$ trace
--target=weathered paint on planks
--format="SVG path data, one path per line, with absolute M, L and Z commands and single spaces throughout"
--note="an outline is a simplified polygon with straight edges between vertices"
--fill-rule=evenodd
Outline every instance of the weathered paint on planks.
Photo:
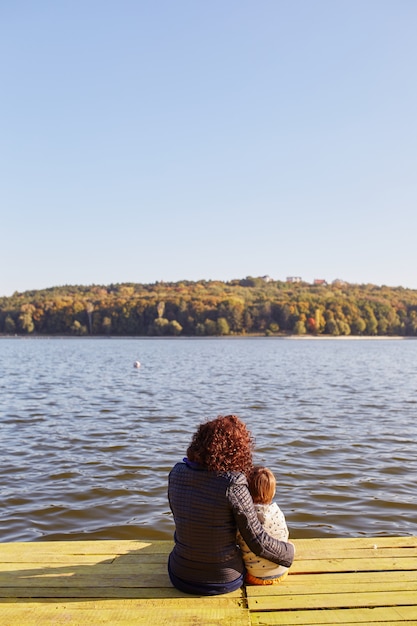
M 0 613 L 2 626 L 66 625 L 79 626 L 121 626 L 158 624 L 170 626 L 241 626 L 278 624 L 289 626 L 348 624 L 392 626 L 417 624 L 417 537 L 380 537 L 374 538 L 304 539 L 296 540 L 297 556 L 289 576 L 283 585 L 258 587 L 250 586 L 224 596 L 202 597 L 183 594 L 171 586 L 166 569 L 166 560 L 173 543 L 164 541 L 148 542 L 119 541 L 47 542 L 0 544 Z

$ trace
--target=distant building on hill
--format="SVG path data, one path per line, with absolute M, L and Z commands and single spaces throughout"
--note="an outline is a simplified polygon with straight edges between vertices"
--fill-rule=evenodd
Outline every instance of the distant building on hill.
M 325 286 L 327 285 L 327 281 L 324 279 L 314 279 L 314 285 L 320 285 Z
M 302 278 L 297 276 L 286 277 L 286 282 L 291 283 L 300 283 L 302 282 Z

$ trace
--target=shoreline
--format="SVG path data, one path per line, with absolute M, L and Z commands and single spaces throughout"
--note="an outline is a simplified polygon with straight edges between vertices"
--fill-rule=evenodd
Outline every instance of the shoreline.
M 208 341 L 222 339 L 220 340 L 254 339 L 273 340 L 318 341 L 322 340 L 359 341 L 416 340 L 417 336 L 400 336 L 402 335 L 384 336 L 338 335 L 273 335 L 267 336 L 263 334 L 222 335 L 204 336 L 196 336 L 192 335 L 184 336 L 155 336 L 125 335 L 121 336 L 115 335 L 95 335 L 91 336 L 57 335 L 12 335 L 0 334 L 0 340 L 4 339 L 21 340 L 45 340 L 58 339 L 81 340 L 81 341 L 90 340 L 171 340 L 181 341 L 188 340 L 201 340 Z

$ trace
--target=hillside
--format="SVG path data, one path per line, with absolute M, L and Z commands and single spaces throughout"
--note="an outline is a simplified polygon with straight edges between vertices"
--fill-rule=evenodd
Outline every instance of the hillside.
M 278 335 L 313 335 L 417 336 L 417 291 L 398 287 L 349 284 L 339 281 L 330 284 L 314 285 L 306 283 L 291 283 L 249 277 L 228 282 L 209 281 L 143 284 L 130 283 L 105 286 L 64 286 L 13 294 L 13 296 L 0 298 L 0 334 L 151 336 L 175 335 L 188 336 L 243 335 L 247 334 Z

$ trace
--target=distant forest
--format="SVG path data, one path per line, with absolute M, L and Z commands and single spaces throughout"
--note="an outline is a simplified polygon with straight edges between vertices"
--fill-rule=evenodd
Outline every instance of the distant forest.
M 210 281 L 140 284 L 130 283 L 102 286 L 64 286 L 20 293 L 0 298 L 0 333 L 5 335 L 146 336 L 205 336 L 258 335 L 277 336 L 296 335 L 417 336 L 417 291 L 398 287 L 350 284 L 340 281 L 327 284 L 292 283 L 262 278 L 248 278 L 228 282 Z

